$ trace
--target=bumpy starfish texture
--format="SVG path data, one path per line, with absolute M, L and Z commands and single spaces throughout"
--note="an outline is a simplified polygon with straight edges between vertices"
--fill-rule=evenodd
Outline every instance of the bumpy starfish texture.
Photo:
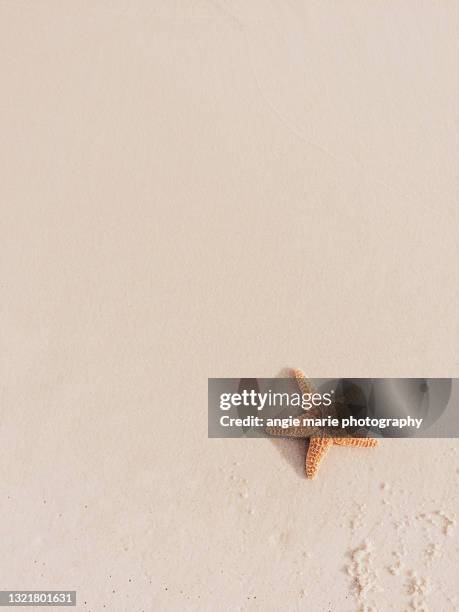
M 306 457 L 306 477 L 313 480 L 317 475 L 320 464 L 322 460 L 332 445 L 349 446 L 369 448 L 377 446 L 377 441 L 371 438 L 343 436 L 340 429 L 341 437 L 331 437 L 332 432 L 337 431 L 330 428 L 326 428 L 302 426 L 284 428 L 278 427 L 268 427 L 266 431 L 269 435 L 298 438 L 310 438 L 309 446 Z M 340 409 L 343 405 L 343 400 L 335 400 L 331 406 L 324 409 L 320 407 L 308 411 L 308 418 L 320 418 L 325 416 L 338 417 Z M 316 392 L 314 385 L 309 381 L 301 370 L 297 369 L 293 372 L 299 388 L 302 394 L 307 394 Z

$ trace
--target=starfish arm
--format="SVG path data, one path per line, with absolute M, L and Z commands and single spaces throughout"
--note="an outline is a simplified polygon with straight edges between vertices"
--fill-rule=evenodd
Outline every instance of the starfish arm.
M 338 445 L 359 447 L 363 447 L 368 448 L 377 446 L 378 442 L 377 440 L 370 438 L 355 438 L 350 437 L 346 438 L 333 438 L 333 443 Z
M 299 369 L 295 369 L 293 372 L 299 388 L 302 394 L 310 394 L 316 391 L 315 387 L 311 381 L 306 377 L 303 371 Z
M 286 428 L 278 427 L 266 427 L 266 433 L 271 436 L 275 436 L 295 438 L 308 438 L 318 433 L 319 429 L 315 427 L 290 427 Z
M 306 459 L 306 475 L 308 479 L 312 479 L 316 477 L 320 463 L 330 447 L 333 443 L 332 438 L 311 437 Z

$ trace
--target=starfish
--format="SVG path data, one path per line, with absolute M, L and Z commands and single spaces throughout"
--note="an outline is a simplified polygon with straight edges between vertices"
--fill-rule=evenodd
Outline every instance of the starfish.
M 306 477 L 313 480 L 317 475 L 320 463 L 332 445 L 363 447 L 367 448 L 376 446 L 378 442 L 374 439 L 362 437 L 351 437 L 350 435 L 337 437 L 331 437 L 330 434 L 337 431 L 330 428 L 324 428 L 304 426 L 296 426 L 287 428 L 275 427 L 268 427 L 266 430 L 269 435 L 297 438 L 309 438 L 310 440 L 306 458 Z M 339 412 L 345 403 L 344 400 L 336 399 L 331 406 L 325 409 L 320 407 L 316 409 L 311 409 L 308 413 L 309 418 L 323 418 L 327 416 L 335 417 L 339 416 Z M 302 394 L 311 394 L 317 392 L 314 386 L 301 370 L 297 369 L 293 372 L 299 388 Z

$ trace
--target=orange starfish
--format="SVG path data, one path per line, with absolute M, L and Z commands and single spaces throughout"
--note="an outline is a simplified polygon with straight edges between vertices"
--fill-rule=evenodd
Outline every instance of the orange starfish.
M 363 447 L 374 447 L 378 444 L 375 439 L 360 437 L 329 437 L 333 430 L 330 428 L 325 428 L 303 426 L 285 428 L 277 427 L 268 427 L 266 431 L 269 435 L 298 438 L 310 438 L 309 446 L 306 457 L 306 478 L 311 479 L 316 477 L 321 461 L 332 445 Z M 294 373 L 297 383 L 302 394 L 308 394 L 315 393 L 316 390 L 311 382 L 307 379 L 302 371 L 297 369 Z M 325 410 L 327 416 L 337 416 L 341 404 L 340 400 L 336 400 L 330 408 L 315 411 L 311 410 L 309 414 L 311 418 L 320 418 Z M 328 436 L 324 435 L 326 432 Z

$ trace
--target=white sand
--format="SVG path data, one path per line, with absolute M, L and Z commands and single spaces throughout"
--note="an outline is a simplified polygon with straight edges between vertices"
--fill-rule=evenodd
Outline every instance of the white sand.
M 455 2 L 299 2 L 143 0 L 0 0 L 1 137 L 1 446 L 1 589 L 77 589 L 80 610 L 116 612 L 222 610 L 349 612 L 356 610 L 457 610 L 458 443 L 454 440 L 385 441 L 378 450 L 332 448 L 316 482 L 305 482 L 301 441 L 207 440 L 207 376 L 275 376 L 284 367 L 302 367 L 311 376 L 458 376 L 458 191 L 459 9 Z

